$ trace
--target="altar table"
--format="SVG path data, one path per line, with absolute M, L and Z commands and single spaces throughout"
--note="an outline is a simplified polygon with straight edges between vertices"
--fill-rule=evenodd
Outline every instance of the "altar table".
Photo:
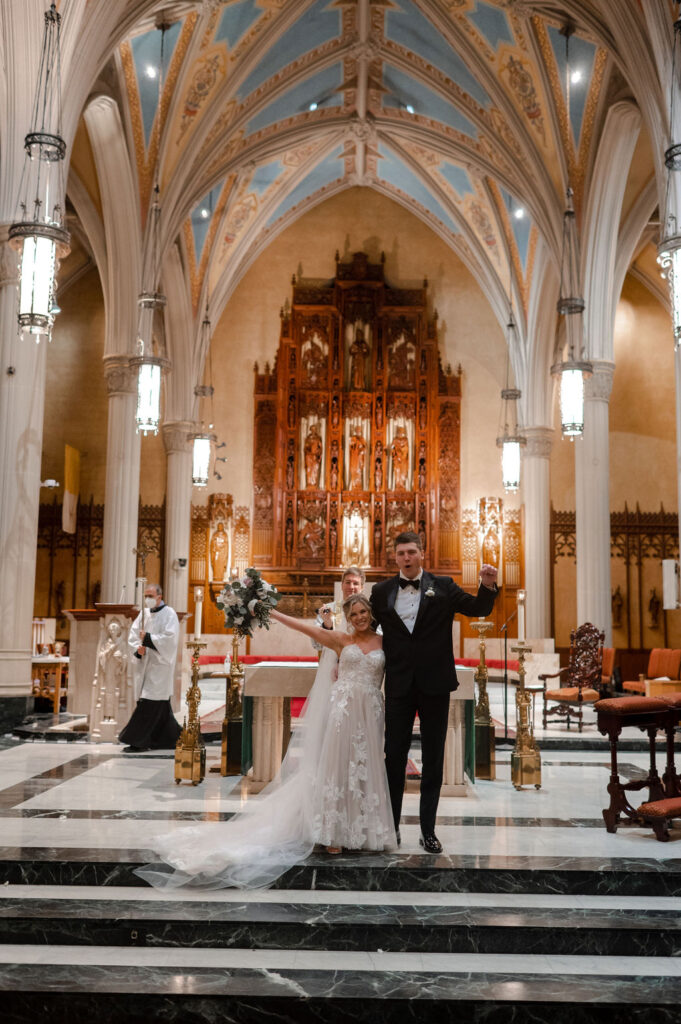
M 244 697 L 253 697 L 252 742 L 252 773 L 248 778 L 250 789 L 256 793 L 275 777 L 288 744 L 291 726 L 290 717 L 290 698 L 306 698 L 313 684 L 317 669 L 316 663 L 272 661 L 244 665 Z M 475 761 L 471 751 L 466 752 L 466 738 L 471 736 L 473 729 L 465 730 L 466 707 L 474 698 L 474 673 L 472 669 L 457 666 L 459 688 L 451 694 L 444 769 L 442 794 L 446 796 L 466 796 L 465 768 Z M 407 788 L 413 788 L 409 782 Z

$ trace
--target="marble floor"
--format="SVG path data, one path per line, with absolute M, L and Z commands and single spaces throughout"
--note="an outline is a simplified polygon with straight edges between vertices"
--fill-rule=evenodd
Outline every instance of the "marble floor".
M 510 746 L 497 748 L 497 780 L 469 785 L 467 796 L 441 799 L 437 830 L 446 852 L 440 857 L 427 856 L 418 845 L 418 796 L 405 794 L 401 850 L 390 854 L 347 854 L 332 859 L 320 851 L 266 892 L 159 892 L 143 886 L 132 869 L 150 859 L 149 846 L 155 834 L 198 824 L 209 831 L 240 809 L 257 804 L 239 777 L 225 779 L 209 772 L 200 787 L 174 784 L 172 751 L 127 755 L 114 744 L 18 741 L 5 736 L 0 743 L 0 936 L 0 996 L 4 1019 L 99 1020 L 395 1020 L 566 1021 L 679 1021 L 681 1013 L 681 828 L 663 845 L 647 829 L 627 823 L 611 836 L 602 826 L 610 764 L 605 750 L 575 749 L 572 743 L 542 752 L 542 789 L 514 790 L 510 780 Z M 648 762 L 643 750 L 627 750 L 621 757 L 622 776 L 641 779 Z M 218 763 L 219 747 L 208 746 L 208 766 Z

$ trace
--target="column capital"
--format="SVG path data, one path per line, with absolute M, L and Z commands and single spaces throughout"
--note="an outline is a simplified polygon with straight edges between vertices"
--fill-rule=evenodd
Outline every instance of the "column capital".
M 609 402 L 612 386 L 615 367 L 615 363 L 604 360 L 590 360 L 593 368 L 593 372 L 591 377 L 586 378 L 585 383 L 585 400 Z
M 196 424 L 190 421 L 171 421 L 163 423 L 162 428 L 162 433 L 165 449 L 167 454 L 179 452 L 180 453 L 189 451 L 191 435 L 197 433 L 197 428 Z
M 552 428 L 541 426 L 527 427 L 522 429 L 522 434 L 527 440 L 527 444 L 524 450 L 524 457 L 537 458 L 550 458 L 555 432 Z
M 130 357 L 126 355 L 105 356 L 103 360 L 106 385 L 109 396 L 134 394 L 137 389 L 137 374 L 130 364 Z
M 0 288 L 8 286 L 17 286 L 20 279 L 19 257 L 17 251 L 11 247 L 8 240 L 10 223 L 2 223 L 0 226 Z

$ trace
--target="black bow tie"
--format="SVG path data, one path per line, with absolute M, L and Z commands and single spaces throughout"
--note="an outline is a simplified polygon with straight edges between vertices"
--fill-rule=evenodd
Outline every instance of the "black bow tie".
M 413 580 L 401 577 L 399 579 L 399 585 L 402 590 L 408 587 L 412 587 L 417 590 L 420 590 L 420 579 L 413 579 Z

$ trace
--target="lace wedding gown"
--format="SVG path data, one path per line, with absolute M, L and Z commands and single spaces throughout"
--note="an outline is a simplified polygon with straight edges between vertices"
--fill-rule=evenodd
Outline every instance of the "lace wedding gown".
M 343 648 L 338 663 L 332 651 L 324 651 L 313 687 L 277 778 L 228 822 L 174 830 L 155 839 L 152 848 L 166 865 L 149 864 L 136 873 L 155 887 L 252 888 L 268 886 L 289 868 L 305 859 L 317 844 L 376 851 L 397 846 L 383 755 L 384 730 L 383 697 L 380 688 L 386 659 L 381 648 L 365 653 L 354 643 Z

